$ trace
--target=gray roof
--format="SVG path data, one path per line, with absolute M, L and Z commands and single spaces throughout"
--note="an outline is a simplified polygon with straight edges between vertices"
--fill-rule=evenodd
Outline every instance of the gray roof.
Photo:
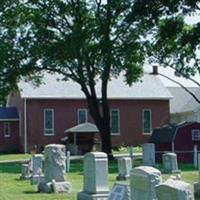
M 172 114 L 188 112 L 194 111 L 200 106 L 192 96 L 182 88 L 180 87 L 168 87 L 169 90 L 173 97 L 174 98 L 170 100 L 170 113 Z M 200 88 L 196 87 L 190 87 L 186 88 L 188 89 L 193 93 L 200 99 Z
M 109 82 L 108 87 L 108 98 L 111 99 L 168 99 L 172 98 L 170 93 L 157 76 L 145 74 L 139 82 L 135 83 L 131 86 L 128 86 L 124 81 L 123 75 L 115 79 L 114 78 Z M 24 82 L 22 81 L 18 84 L 22 98 L 52 98 L 75 99 L 82 99 L 86 97 L 81 90 L 80 86 L 76 83 L 72 81 L 58 81 L 58 79 L 62 80 L 62 76 L 59 75 L 45 74 L 43 79 L 43 83 L 39 87 L 35 87 L 29 82 Z M 100 93 L 101 90 L 100 83 L 97 83 L 96 88 L 97 92 L 97 96 L 101 98 Z
M 78 125 L 77 125 L 64 131 L 66 133 L 98 133 L 99 131 L 97 127 L 95 127 L 97 126 L 91 123 L 83 123 Z

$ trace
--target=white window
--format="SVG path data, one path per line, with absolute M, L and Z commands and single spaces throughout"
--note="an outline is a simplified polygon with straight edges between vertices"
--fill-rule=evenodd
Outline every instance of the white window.
M 10 123 L 8 122 L 4 122 L 4 137 L 10 137 L 11 135 L 10 127 Z
M 149 109 L 144 109 L 143 112 L 143 133 L 144 135 L 148 135 L 151 134 L 152 130 L 152 117 L 151 110 Z
M 195 141 L 200 141 L 200 130 L 198 129 L 193 129 L 192 132 L 192 140 Z
M 112 109 L 110 113 L 110 120 L 111 134 L 114 135 L 119 135 L 120 133 L 120 113 L 119 109 Z
M 78 124 L 86 123 L 88 120 L 88 113 L 87 109 L 78 109 Z
M 54 110 L 52 109 L 44 109 L 44 135 L 50 136 L 48 135 L 54 135 Z

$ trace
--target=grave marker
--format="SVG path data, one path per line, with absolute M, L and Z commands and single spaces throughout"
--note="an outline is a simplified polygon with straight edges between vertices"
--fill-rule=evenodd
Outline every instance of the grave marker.
M 146 166 L 140 166 L 142 167 L 137 167 L 131 170 L 130 186 L 131 194 L 131 200 L 156 200 L 156 197 L 155 186 L 161 183 L 162 180 L 161 173 L 160 171 L 152 167 Z
M 128 187 L 127 185 L 115 183 L 112 189 L 112 190 L 109 195 L 108 200 L 129 200 L 129 194 Z
M 165 183 L 158 185 L 156 188 L 157 199 L 160 200 L 194 200 L 194 196 L 193 192 L 192 185 L 191 185 L 180 180 L 168 179 Z
M 115 178 L 118 180 L 125 180 L 130 177 L 130 172 L 132 168 L 132 161 L 130 157 L 121 157 L 123 158 L 119 158 L 118 161 L 118 176 Z
M 84 182 L 83 191 L 79 193 L 78 192 L 77 199 L 80 200 L 107 200 L 109 194 L 108 179 L 108 163 L 107 156 L 105 153 L 101 152 L 91 152 L 84 155 Z
M 148 166 L 153 166 L 151 167 L 155 166 L 155 144 L 151 143 L 146 143 L 142 145 L 143 153 L 143 165 Z
M 162 155 L 162 157 L 164 169 L 163 171 L 166 173 L 180 173 L 180 170 L 178 170 L 177 157 L 175 153 L 166 153 Z

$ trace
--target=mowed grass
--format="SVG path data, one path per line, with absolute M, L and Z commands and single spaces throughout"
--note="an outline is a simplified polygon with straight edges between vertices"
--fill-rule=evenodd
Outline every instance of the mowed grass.
M 10 161 L 17 160 L 30 159 L 31 157 L 31 155 L 29 154 L 0 154 L 0 162 L 3 161 Z
M 0 200 L 58 200 L 76 200 L 77 192 L 81 191 L 83 186 L 83 165 L 82 161 L 72 161 L 71 164 L 70 173 L 66 174 L 66 178 L 72 185 L 72 192 L 68 194 L 43 194 L 37 192 L 37 187 L 30 184 L 29 180 L 24 181 L 19 179 L 21 172 L 21 164 L 5 163 L 0 163 Z M 191 165 L 180 165 L 181 173 L 182 180 L 192 184 L 198 181 L 198 171 Z M 116 182 L 117 170 L 117 161 L 109 161 L 109 185 L 112 189 L 112 185 Z M 134 167 L 141 165 L 141 160 L 134 160 Z M 163 180 L 166 180 L 170 175 L 165 173 L 163 176 Z M 196 198 L 196 200 L 200 200 L 200 198 Z M 126 184 L 130 183 L 127 180 Z M 159 165 L 160 169 L 163 167 Z M 16 159 L 16 157 L 13 158 Z

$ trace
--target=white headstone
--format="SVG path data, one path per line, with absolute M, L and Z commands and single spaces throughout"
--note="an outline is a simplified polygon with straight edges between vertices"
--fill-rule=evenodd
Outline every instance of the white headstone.
M 77 199 L 80 200 L 107 200 L 109 192 L 108 181 L 108 163 L 107 156 L 105 153 L 101 152 L 91 152 L 84 155 L 84 181 L 83 192 L 78 193 Z
M 130 177 L 130 172 L 132 168 L 132 161 L 130 157 L 122 157 L 118 159 L 118 173 L 119 173 L 117 177 L 115 178 L 118 180 L 125 180 Z
M 146 143 L 142 145 L 143 153 L 143 165 L 148 166 L 153 166 L 151 167 L 155 166 L 155 144 L 151 143 Z
M 43 169 L 43 162 L 42 164 L 43 160 L 42 162 L 43 156 L 42 154 L 35 154 L 32 159 L 32 171 L 33 169 L 32 173 L 33 177 L 34 175 L 38 175 L 39 172 L 40 174 Z
M 112 190 L 109 195 L 108 200 L 129 200 L 129 194 L 128 187 L 127 185 L 115 183 L 112 189 Z
M 21 173 L 20 179 L 25 180 L 30 178 L 30 171 L 29 164 L 22 164 Z
M 180 170 L 178 170 L 177 157 L 175 153 L 166 153 L 162 155 L 162 157 L 164 169 L 163 171 L 167 173 L 180 173 Z
M 50 145 L 45 146 L 44 155 L 45 155 L 44 166 L 44 173 L 45 177 L 44 178 L 44 182 L 41 182 L 38 186 L 38 190 L 41 192 L 69 192 L 71 189 L 71 185 L 70 183 L 65 181 L 64 174 L 66 170 L 66 164 L 65 147 L 64 145 L 52 144 Z
M 152 167 L 146 166 L 140 166 L 142 167 L 137 167 L 131 170 L 130 186 L 131 194 L 131 200 L 156 200 L 156 196 L 155 187 L 156 186 L 161 183 L 162 180 L 161 173 L 159 170 Z
M 44 170 L 45 178 L 45 182 L 50 182 L 53 180 L 57 181 L 55 182 L 64 181 L 64 175 L 66 167 L 66 160 L 65 151 L 65 147 L 64 145 L 52 144 L 50 145 L 45 146 L 45 148 L 44 152 L 45 158 L 44 166 L 45 166 Z
M 180 180 L 178 180 L 168 179 L 165 183 L 158 185 L 156 188 L 157 199 L 160 200 L 194 200 L 194 196 L 193 192 L 192 185 L 191 185 Z
M 32 170 L 31 184 L 38 184 L 42 181 L 44 180 L 43 169 L 43 155 L 41 154 L 35 154 L 32 158 L 32 166 L 33 172 Z

